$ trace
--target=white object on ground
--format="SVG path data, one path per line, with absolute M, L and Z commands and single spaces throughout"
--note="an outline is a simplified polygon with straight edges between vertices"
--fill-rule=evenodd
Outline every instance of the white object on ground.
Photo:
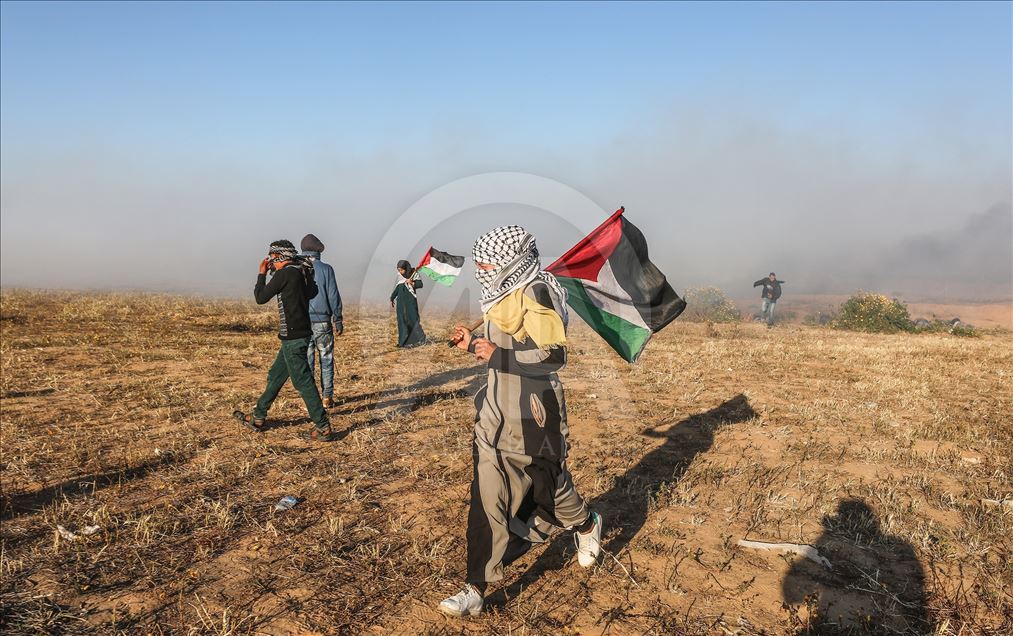
M 797 554 L 804 557 L 829 569 L 832 568 L 830 561 L 819 554 L 818 550 L 813 546 L 806 544 L 784 543 L 773 543 L 741 539 L 737 543 L 738 546 L 749 548 L 790 553 Z
M 63 525 L 58 525 L 57 530 L 60 536 L 64 539 L 70 541 L 75 541 L 81 538 L 81 536 L 89 536 L 96 533 L 100 530 L 100 526 L 97 525 L 87 526 L 81 530 L 80 535 L 68 530 Z
M 66 540 L 71 541 L 77 540 L 78 536 L 61 525 L 57 525 L 57 530 L 60 536 Z
M 992 499 L 982 499 L 981 502 L 984 505 L 988 507 L 998 507 L 1013 508 L 1013 499 L 1006 499 L 1002 500 Z
M 296 497 L 291 495 L 287 495 L 280 500 L 274 507 L 274 511 L 283 511 L 288 510 L 294 507 L 300 503 L 300 500 Z

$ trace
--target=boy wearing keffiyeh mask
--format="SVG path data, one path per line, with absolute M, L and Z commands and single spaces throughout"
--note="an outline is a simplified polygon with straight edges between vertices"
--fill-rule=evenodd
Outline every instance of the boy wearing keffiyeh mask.
M 534 237 L 520 226 L 503 226 L 480 237 L 473 248 L 477 279 L 482 287 L 481 301 L 486 337 L 474 337 L 463 325 L 455 328 L 457 347 L 474 353 L 478 359 L 488 361 L 488 382 L 476 398 L 477 413 L 473 441 L 474 467 L 467 535 L 468 553 L 466 585 L 461 592 L 444 600 L 438 609 L 452 616 L 469 616 L 482 612 L 487 585 L 503 578 L 503 567 L 523 555 L 533 543 L 546 542 L 554 527 L 573 528 L 579 565 L 586 568 L 594 564 L 600 552 L 601 516 L 589 510 L 583 498 L 577 493 L 566 465 L 568 431 L 563 387 L 556 373 L 566 362 L 566 292 L 551 274 L 542 271 Z
M 267 413 L 282 387 L 289 379 L 302 397 L 314 426 L 299 436 L 310 440 L 331 441 L 333 436 L 329 421 L 307 359 L 307 351 L 312 333 L 308 302 L 319 292 L 313 276 L 313 264 L 299 256 L 293 244 L 287 240 L 278 240 L 269 245 L 269 255 L 261 263 L 254 291 L 255 301 L 263 305 L 275 297 L 278 307 L 280 348 L 267 377 L 267 385 L 251 415 L 237 410 L 233 416 L 250 429 L 257 431 L 263 430 Z M 268 271 L 272 273 L 271 280 L 267 280 Z

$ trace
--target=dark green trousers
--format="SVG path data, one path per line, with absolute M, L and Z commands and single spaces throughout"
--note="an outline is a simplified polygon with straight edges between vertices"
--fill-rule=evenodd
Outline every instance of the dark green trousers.
M 307 360 L 307 351 L 310 341 L 309 337 L 291 340 L 282 340 L 280 349 L 268 373 L 266 389 L 258 401 L 254 410 L 254 417 L 265 418 L 270 408 L 286 381 L 291 379 L 293 385 L 301 396 L 308 410 L 310 417 L 318 428 L 323 428 L 329 424 L 328 416 L 324 408 L 311 370 Z

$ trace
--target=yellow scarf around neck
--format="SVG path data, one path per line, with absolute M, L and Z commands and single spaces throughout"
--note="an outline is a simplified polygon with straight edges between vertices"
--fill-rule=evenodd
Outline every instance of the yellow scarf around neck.
M 524 294 L 524 288 L 522 287 L 505 296 L 484 315 L 485 319 L 493 323 L 500 329 L 519 341 L 524 341 L 529 335 L 539 348 L 545 348 L 556 345 L 562 345 L 566 343 L 565 329 L 561 317 L 553 308 L 544 306 Z

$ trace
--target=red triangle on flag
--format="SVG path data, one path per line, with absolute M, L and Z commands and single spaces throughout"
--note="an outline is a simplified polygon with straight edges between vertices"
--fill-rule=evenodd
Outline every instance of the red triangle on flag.
M 557 276 L 587 280 L 596 282 L 600 271 L 614 251 L 622 235 L 622 223 L 620 218 L 625 208 L 621 207 L 596 229 L 589 234 L 548 267 L 545 270 Z

